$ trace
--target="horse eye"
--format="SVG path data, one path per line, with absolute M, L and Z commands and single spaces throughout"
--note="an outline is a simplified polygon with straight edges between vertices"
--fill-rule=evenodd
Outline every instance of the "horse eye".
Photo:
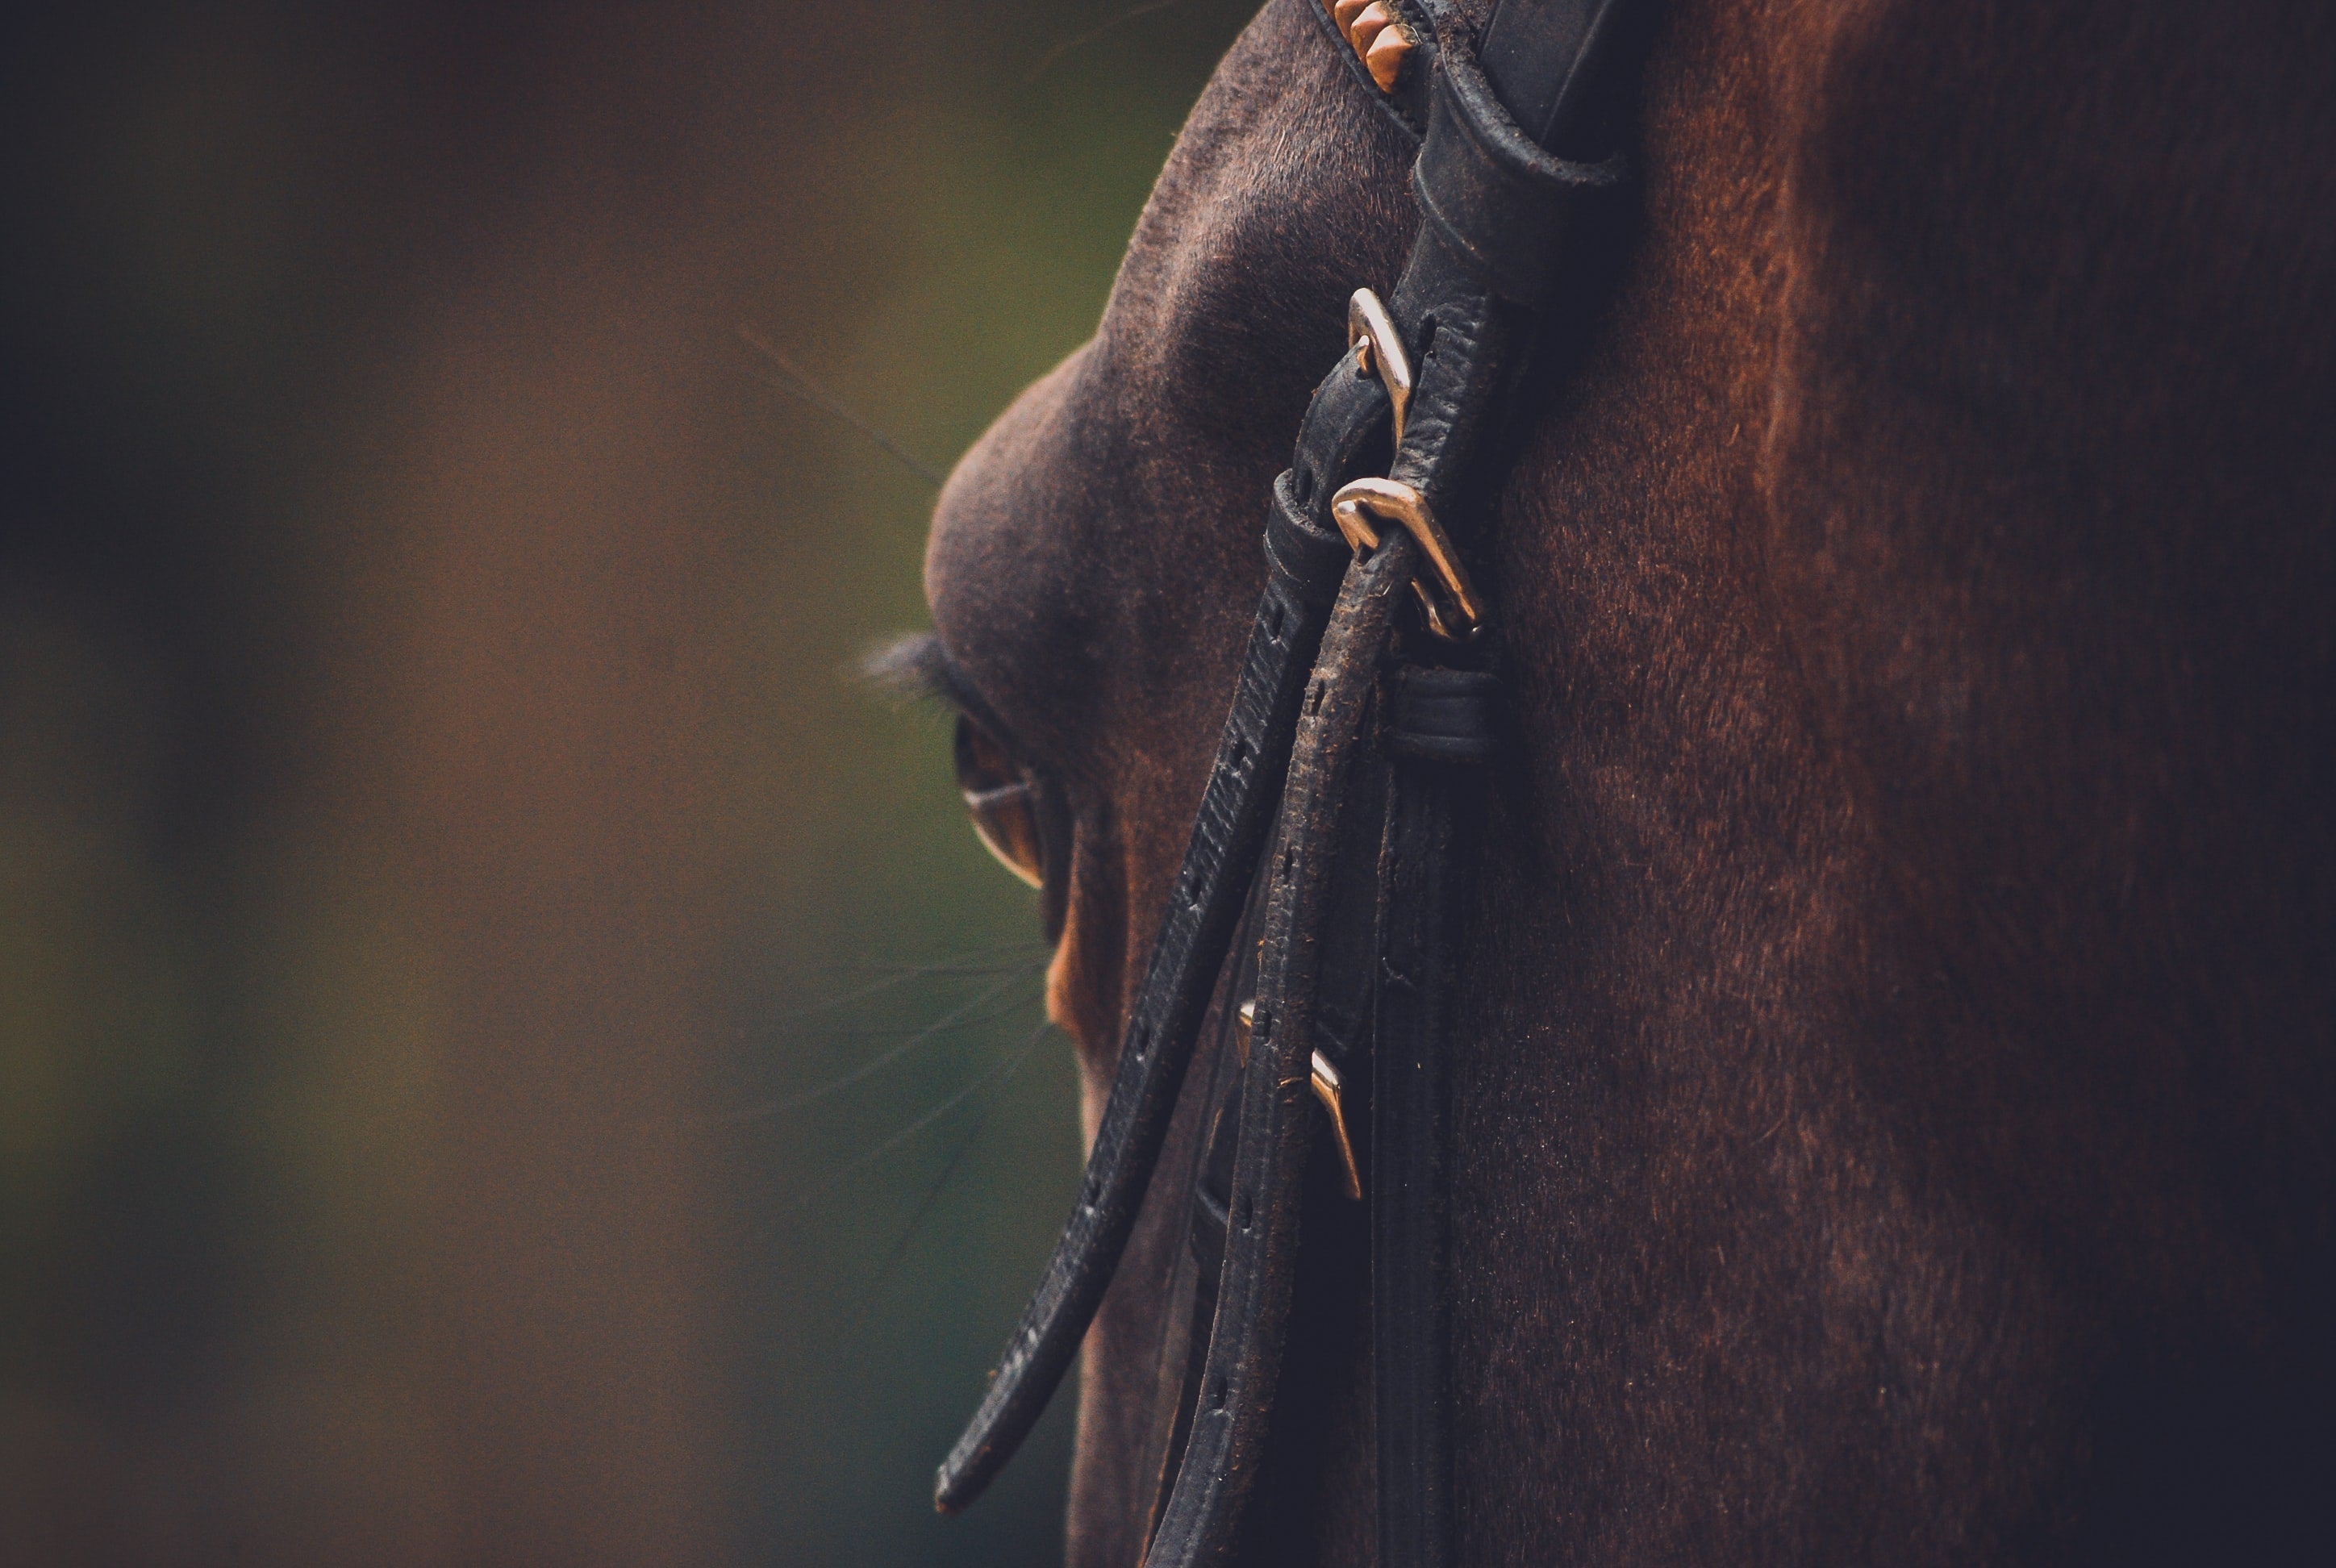
M 959 716 L 953 746 L 956 773 L 975 832 L 982 842 L 1002 864 L 1035 889 L 1044 886 L 1045 860 L 1036 784 L 1027 771 L 1017 765 L 999 744 L 969 717 Z

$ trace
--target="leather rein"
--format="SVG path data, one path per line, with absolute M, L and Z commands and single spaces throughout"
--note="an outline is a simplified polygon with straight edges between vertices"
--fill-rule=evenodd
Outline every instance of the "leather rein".
M 1601 230 L 1623 175 L 1618 123 L 1651 0 L 1501 0 L 1479 40 L 1445 0 L 1401 0 L 1397 23 L 1417 47 L 1390 92 L 1382 92 L 1316 0 L 1316 15 L 1375 102 L 1420 143 L 1411 183 L 1423 220 L 1400 279 L 1385 302 L 1366 287 L 1349 304 L 1349 346 L 1312 395 L 1290 468 L 1275 480 L 1264 538 L 1269 577 L 1192 835 L 1126 1027 L 1114 1080 L 1071 1216 L 973 1418 L 938 1474 L 935 1501 L 945 1514 L 968 1506 L 1011 1457 L 1063 1378 L 1111 1281 L 1146 1193 L 1203 1024 L 1213 1015 L 1222 1032 L 1172 1293 L 1149 1457 L 1157 1465 L 1146 1568 L 1221 1563 L 1231 1556 L 1260 1463 L 1288 1348 L 1300 1235 L 1351 1233 L 1368 1251 L 1379 1568 L 1436 1568 L 1455 1555 L 1448 1316 L 1445 1039 L 1456 998 L 1453 966 L 1495 735 L 1498 657 L 1469 568 L 1500 476 L 1501 409 L 1544 321 L 1588 307 L 1567 267 Z M 1383 476 L 1366 472 L 1368 460 L 1392 452 Z

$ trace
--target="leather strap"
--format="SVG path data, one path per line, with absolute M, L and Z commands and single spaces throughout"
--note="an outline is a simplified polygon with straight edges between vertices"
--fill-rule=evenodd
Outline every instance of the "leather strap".
M 1373 1260 L 1381 1568 L 1444 1563 L 1452 1537 L 1444 1278 L 1442 1032 L 1445 1009 L 1447 909 L 1456 891 L 1454 765 L 1480 761 L 1489 747 L 1485 672 L 1463 667 L 1400 682 L 1416 698 L 1396 734 L 1418 737 L 1391 783 L 1381 906 L 1409 896 L 1407 878 L 1426 901 L 1379 921 L 1380 957 L 1395 979 L 1381 985 L 1381 1050 L 1396 1059 L 1372 1075 L 1388 1105 L 1375 1115 Z M 1619 159 L 1591 166 L 1551 157 L 1517 129 L 1473 62 L 1467 39 L 1446 30 L 1431 86 L 1428 130 L 1413 182 L 1426 218 L 1390 307 L 1417 369 L 1405 439 L 1389 474 L 1425 496 L 1465 552 L 1477 511 L 1470 484 L 1497 418 L 1500 394 L 1578 210 L 1620 183 Z M 1305 1134 L 1288 1123 L 1303 1089 L 1314 1016 L 1270 967 L 1278 944 L 1308 953 L 1333 943 L 1318 918 L 1325 906 L 1293 893 L 1288 929 L 1269 926 L 1257 1011 L 1280 1008 L 1278 1028 L 1306 1025 L 1306 1042 L 1282 1036 L 1273 1053 L 1254 1038 L 1241 1106 L 1233 1202 L 1212 1333 L 1186 1450 L 1145 1561 L 1153 1568 L 1219 1562 L 1230 1555 L 1270 1416 L 1292 1279 Z M 1388 648 L 1394 616 L 1365 621 L 1358 584 L 1381 584 L 1390 557 L 1412 554 L 1407 537 L 1393 534 L 1352 570 L 1324 644 L 1316 682 L 1378 663 Z M 1336 810 L 1300 794 L 1301 765 L 1294 765 L 1270 873 L 1310 893 L 1324 884 Z M 1317 491 L 1319 481 L 1303 469 L 1276 494 Z M 1337 738 L 1309 731 L 1300 743 L 1338 756 Z M 1338 710 L 1358 726 L 1368 705 L 1359 697 Z M 1430 863 L 1400 866 L 1414 852 Z M 1572 76 L 1571 60 L 1549 67 Z
M 1229 1086 L 1202 1156 L 1192 1217 L 1193 1269 L 1176 1277 L 1195 1317 L 1214 1305 L 1204 1354 L 1163 1348 L 1162 1388 L 1197 1381 L 1190 1416 L 1166 1423 L 1159 1524 L 1145 1560 L 1158 1568 L 1221 1561 L 1229 1553 L 1260 1454 L 1280 1367 L 1311 1125 L 1309 1060 L 1326 1039 L 1352 1063 L 1375 1010 L 1396 1063 L 1375 1071 L 1387 1107 L 1375 1120 L 1374 1271 L 1381 1433 L 1382 1568 L 1443 1563 L 1451 1517 L 1441 1276 L 1443 946 L 1456 881 L 1457 782 L 1490 746 L 1483 656 L 1397 677 L 1377 899 L 1332 898 L 1342 807 L 1366 745 L 1365 722 L 1419 550 L 1399 529 L 1351 565 L 1329 520 L 1330 495 L 1383 436 L 1389 411 L 1386 391 L 1350 348 L 1318 389 L 1268 511 L 1269 580 L 1184 861 L 1134 1006 L 1077 1205 L 975 1417 L 937 1476 L 936 1504 L 952 1513 L 975 1498 L 1024 1438 L 1067 1368 L 1117 1265 L 1149 1183 L 1277 794 L 1282 800 L 1264 896 L 1256 1022 L 1235 1101 Z M 1413 180 L 1425 220 L 1389 307 L 1419 373 L 1390 476 L 1425 497 L 1465 556 L 1484 452 L 1528 326 L 1582 208 L 1619 184 L 1621 164 L 1555 158 L 1503 105 L 1530 105 L 1537 130 L 1583 146 L 1610 110 L 1613 24 L 1632 0 L 1504 0 L 1489 28 L 1483 57 L 1442 0 L 1410 0 L 1405 15 L 1433 22 L 1432 66 L 1382 107 L 1416 130 L 1425 75 L 1425 139 Z M 1338 1010 L 1357 985 L 1320 986 L 1326 963 L 1346 970 L 1354 953 L 1377 951 L 1383 978 L 1372 1000 Z M 1334 907 L 1371 914 L 1359 929 L 1331 922 Z
M 1343 475 L 1375 435 L 1382 441 L 1390 413 L 1386 390 L 1375 380 L 1358 375 L 1351 353 L 1320 384 L 1301 428 L 1298 465 L 1277 483 L 1265 532 L 1269 579 L 1251 635 L 1242 673 L 1147 970 L 1131 1011 L 1114 1081 L 1076 1203 L 1048 1267 L 991 1376 L 984 1399 L 936 1476 L 936 1506 L 955 1514 L 976 1499 L 1026 1438 L 1073 1360 L 1122 1254 L 1148 1185 L 1237 917 L 1250 891 L 1260 843 L 1280 795 L 1302 694 L 1329 609 L 1352 553 L 1328 522 L 1328 490 L 1300 494 L 1314 474 Z
M 1219 1004 L 1217 1042 L 1206 1103 L 1204 1130 L 1184 1183 L 1189 1193 L 1182 1245 L 1175 1254 L 1159 1349 L 1151 1433 L 1139 1473 L 1155 1476 L 1143 1538 L 1149 1543 L 1180 1471 L 1205 1362 L 1209 1330 L 1214 1318 L 1231 1195 L 1242 1078 L 1248 1058 L 1247 1026 L 1240 1010 L 1257 992 L 1257 954 L 1261 944 L 1266 883 L 1260 879 L 1238 936 Z
M 1565 224 L 1575 217 L 1581 196 L 1611 188 L 1620 180 L 1620 162 L 1582 163 L 1555 157 L 1530 139 L 1505 112 L 1486 74 L 1467 49 L 1444 51 L 1432 95 L 1428 130 L 1411 182 L 1427 226 L 1471 282 L 1512 303 L 1536 305 L 1555 276 L 1552 261 L 1560 253 Z
M 1144 1535 L 1150 1541 L 1180 1472 L 1192 1410 L 1198 1400 L 1216 1305 L 1232 1189 L 1247 1040 L 1237 1029 L 1228 1029 L 1211 1086 L 1206 1136 L 1189 1182 L 1191 1197 L 1184 1249 L 1179 1256 L 1159 1359 L 1159 1388 L 1147 1467 L 1158 1479 Z M 1333 917 L 1319 934 L 1313 1047 L 1338 1076 L 1361 1189 L 1369 1192 L 1369 1069 L 1379 954 L 1370 922 Z M 1339 806 L 1327 904 L 1331 911 L 1372 909 L 1378 901 L 1387 766 L 1373 747 L 1365 746 L 1353 758 Z M 1236 943 L 1225 1017 L 1233 1018 L 1241 998 L 1257 996 L 1256 951 L 1262 945 L 1267 883 L 1260 880 L 1251 916 Z M 1345 1159 L 1318 1160 L 1347 1197 Z
M 1382 745 L 1391 760 L 1376 909 L 1378 967 L 1371 1106 L 1373 1368 L 1380 1568 L 1444 1568 L 1454 1537 L 1450 1436 L 1446 1084 L 1444 1046 L 1452 997 L 1455 919 L 1473 861 L 1473 831 L 1483 816 L 1483 764 L 1493 753 L 1493 674 L 1405 661 L 1393 669 Z
M 1554 4 L 1521 4 L 1511 0 L 1495 7 L 1477 54 L 1484 75 L 1511 118 L 1535 146 L 1570 159 L 1601 159 L 1611 151 L 1619 141 L 1618 116 L 1630 77 L 1624 62 L 1640 44 L 1655 5 L 1632 0 L 1561 0 Z
M 1268 864 L 1267 910 L 1215 1320 L 1181 1470 L 1145 1560 L 1148 1568 L 1181 1568 L 1222 1561 L 1229 1552 L 1261 1454 L 1280 1365 L 1309 1151 L 1316 1122 L 1309 1085 L 1320 948 L 1341 798 L 1396 609 L 1406 598 L 1417 552 L 1407 536 L 1398 536 L 1349 570 L 1306 696 L 1280 822 Z

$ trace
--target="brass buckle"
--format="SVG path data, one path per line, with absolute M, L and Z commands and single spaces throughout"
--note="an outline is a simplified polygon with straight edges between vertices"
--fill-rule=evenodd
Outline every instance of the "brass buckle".
M 1332 515 L 1343 536 L 1361 554 L 1377 547 L 1380 535 L 1372 520 L 1397 523 L 1418 542 L 1429 571 L 1415 576 L 1412 584 L 1423 605 L 1429 630 L 1444 641 L 1464 643 L 1473 640 L 1483 628 L 1484 616 L 1471 580 L 1424 498 L 1409 483 L 1368 477 L 1350 482 L 1333 495 Z
M 1329 1115 L 1339 1160 L 1342 1190 L 1349 1199 L 1359 1200 L 1363 1194 L 1358 1164 L 1344 1112 L 1342 1079 L 1336 1067 L 1319 1048 L 1311 1053 L 1309 1076 L 1311 1091 Z M 1255 1019 L 1256 998 L 1242 1001 L 1236 1012 L 1236 1043 L 1241 1065 L 1246 1067 Z
M 1413 486 L 1389 479 L 1365 478 L 1342 486 L 1332 498 L 1332 515 L 1345 540 L 1361 554 L 1378 547 L 1380 535 L 1372 520 L 1398 523 L 1417 541 L 1429 570 L 1413 579 L 1431 633 L 1448 642 L 1463 643 L 1475 639 L 1484 623 L 1481 607 L 1464 566 L 1426 501 Z M 1392 412 L 1394 449 L 1401 450 L 1415 379 L 1400 335 L 1388 311 L 1372 289 L 1357 288 L 1348 304 L 1348 340 L 1358 352 L 1358 374 L 1377 374 L 1387 391 Z
M 1362 345 L 1358 358 L 1358 375 L 1377 374 L 1387 390 L 1393 415 L 1394 449 L 1400 451 L 1415 379 L 1400 334 L 1385 306 L 1370 287 L 1358 288 L 1349 300 L 1348 328 L 1349 348 Z

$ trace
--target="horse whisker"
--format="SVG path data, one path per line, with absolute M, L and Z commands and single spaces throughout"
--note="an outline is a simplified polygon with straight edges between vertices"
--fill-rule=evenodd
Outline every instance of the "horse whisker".
M 985 1005 L 978 1011 L 948 1019 L 943 1027 L 949 1032 L 985 1023 L 1005 1016 L 1020 1008 L 1036 998 L 1029 996 L 1012 996 L 995 1005 Z M 815 1037 L 831 1042 L 844 1042 L 862 1040 L 898 1040 L 901 1033 L 900 1026 L 859 1027 L 831 1027 L 819 1030 Z M 1007 984 L 1016 978 L 1008 976 Z
M 741 323 L 736 331 L 741 340 L 769 361 L 778 373 L 769 385 L 816 407 L 858 432 L 937 491 L 944 483 L 947 475 L 833 395 L 748 325 Z
M 881 1288 L 919 1229 L 985 1129 L 1000 1099 L 993 1096 L 981 1105 L 973 1122 L 898 1233 L 886 1254 L 869 1277 L 866 1288 L 870 1294 Z M 1016 1054 L 998 1086 L 1002 1091 L 1027 1059 L 1046 1027 L 1044 1023 Z
M 1144 0 L 1144 2 L 1114 15 L 1102 23 L 1054 46 L 1023 79 L 1023 86 L 1031 85 L 1067 54 L 1098 39 L 1127 23 L 1179 4 L 1181 0 Z
M 796 1198 L 797 1208 L 807 1208 L 813 1202 L 920 1133 L 977 1094 L 1009 1078 L 1053 1026 L 1043 1021 L 1015 1051 L 993 1065 L 969 1083 L 871 1149 L 851 1160 Z
M 814 972 L 823 974 L 875 974 L 912 978 L 916 976 L 995 973 L 1027 961 L 1028 957 L 1043 950 L 1043 943 L 1027 942 L 1002 946 L 993 951 L 1024 955 L 1013 963 L 993 959 L 976 962 L 944 959 L 909 962 L 863 961 L 844 961 L 819 966 Z
M 927 978 L 981 977 L 1030 973 L 1029 958 L 1035 958 L 1044 944 L 1003 945 L 998 951 L 1021 950 L 1029 956 L 1018 962 L 958 963 L 952 960 L 897 966 L 870 964 L 829 966 L 821 972 L 832 973 L 866 972 L 881 969 L 888 972 L 866 986 L 803 1008 L 783 1016 L 785 1022 L 797 1022 L 859 1002 L 916 979 Z
M 1006 991 L 1018 976 L 1008 975 L 962 1004 L 844 1075 L 792 1096 L 769 1100 L 715 1117 L 715 1124 L 736 1123 L 798 1109 L 864 1080 L 963 1019 Z

